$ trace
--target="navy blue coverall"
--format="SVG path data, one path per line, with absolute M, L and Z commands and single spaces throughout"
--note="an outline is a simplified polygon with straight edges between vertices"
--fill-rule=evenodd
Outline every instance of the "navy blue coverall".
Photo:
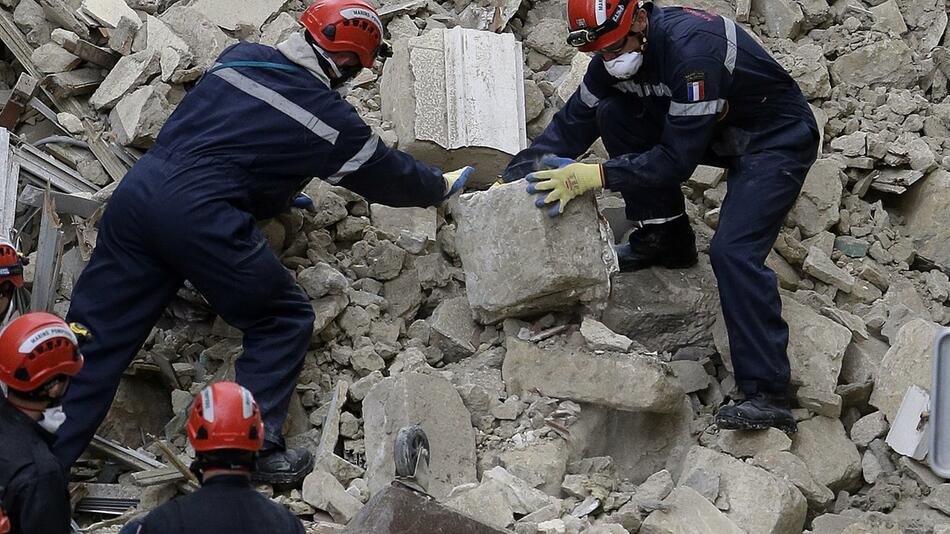
M 718 282 L 737 383 L 744 393 L 784 393 L 791 375 L 787 356 L 788 328 L 783 319 L 775 275 L 764 263 L 785 218 L 797 198 L 806 175 L 817 156 L 818 134 L 813 114 L 796 83 L 770 55 L 730 19 L 692 8 L 649 6 L 648 38 L 640 71 L 628 81 L 611 77 L 600 54 L 593 59 L 580 87 L 531 146 L 514 158 L 504 174 L 505 181 L 516 180 L 537 169 L 543 154 L 577 158 L 600 136 L 611 158 L 603 166 L 607 189 L 623 193 L 628 219 L 634 221 L 664 220 L 685 213 L 685 202 L 679 187 L 701 163 L 728 168 L 728 192 L 721 209 L 720 222 L 709 252 Z
M 164 309 L 187 278 L 227 323 L 242 330 L 244 352 L 236 363 L 236 381 L 250 390 L 259 404 L 265 424 L 265 446 L 283 446 L 281 432 L 289 402 L 311 338 L 314 316 L 312 305 L 291 274 L 271 251 L 255 223 L 286 210 L 292 199 L 313 176 L 355 191 L 372 201 L 398 207 L 435 205 L 443 199 L 446 185 L 440 171 L 386 146 L 337 92 L 331 89 L 314 53 L 300 34 L 275 48 L 247 43 L 236 44 L 221 55 L 219 63 L 182 101 L 163 128 L 156 143 L 132 169 L 117 188 L 102 219 L 94 255 L 75 286 L 68 318 L 88 326 L 95 336 L 83 348 L 85 367 L 73 380 L 63 404 L 67 419 L 59 431 L 54 451 L 66 470 L 81 455 L 108 411 L 123 373 L 143 344 Z M 269 66 L 234 62 L 268 62 Z
M 159 507 L 144 518 L 130 522 L 121 530 L 120 534 L 303 534 L 305 530 L 300 520 L 282 506 L 271 501 L 256 491 L 246 476 L 234 475 L 221 475 L 208 479 L 195 493 L 179 497 Z

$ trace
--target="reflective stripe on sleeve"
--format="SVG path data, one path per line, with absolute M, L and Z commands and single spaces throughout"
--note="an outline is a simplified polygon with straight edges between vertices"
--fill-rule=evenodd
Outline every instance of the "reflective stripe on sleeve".
M 727 45 L 724 62 L 724 66 L 731 75 L 736 67 L 737 55 L 737 32 L 735 22 L 729 18 L 725 17 L 722 17 L 724 22 Z
M 377 149 L 379 141 L 379 137 L 375 135 L 371 135 L 362 148 L 335 173 L 326 180 L 332 184 L 337 184 L 348 175 L 358 170 L 371 159 Z
M 339 135 L 338 131 L 322 121 L 308 111 L 273 90 L 230 68 L 213 71 L 212 76 L 217 76 L 243 92 L 262 101 L 307 128 L 315 134 L 331 144 L 335 144 Z
M 697 116 L 714 115 L 722 111 L 725 105 L 725 100 L 721 100 L 691 103 L 679 103 L 675 102 L 671 103 L 669 110 L 669 115 L 676 116 Z
M 597 106 L 599 102 L 599 98 L 596 97 L 589 89 L 586 85 L 583 81 L 578 89 L 581 101 L 587 106 L 592 108 Z

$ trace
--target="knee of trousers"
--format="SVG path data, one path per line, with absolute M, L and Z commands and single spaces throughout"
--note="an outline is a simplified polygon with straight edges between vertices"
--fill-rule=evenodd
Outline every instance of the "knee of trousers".
M 717 273 L 721 273 L 737 265 L 745 260 L 744 255 L 740 249 L 735 245 L 721 239 L 719 233 L 713 237 L 710 244 L 709 251 L 710 261 L 714 269 Z
M 642 109 L 638 110 L 636 105 L 630 102 L 627 98 L 615 96 L 603 99 L 598 102 L 596 112 L 596 120 L 599 132 L 606 142 L 610 139 L 615 138 L 623 139 L 622 126 L 623 121 L 634 120 L 638 115 L 642 115 Z

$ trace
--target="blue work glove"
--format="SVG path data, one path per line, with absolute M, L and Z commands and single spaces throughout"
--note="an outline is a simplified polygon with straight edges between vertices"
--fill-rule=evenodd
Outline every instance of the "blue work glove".
M 301 193 L 293 199 L 292 203 L 292 207 L 302 209 L 309 211 L 314 211 L 315 207 L 314 203 L 311 197 L 303 193 Z
M 475 168 L 472 166 L 467 166 L 455 171 L 449 172 L 443 174 L 446 184 L 446 193 L 442 200 L 446 200 L 463 191 L 471 175 L 475 172 Z

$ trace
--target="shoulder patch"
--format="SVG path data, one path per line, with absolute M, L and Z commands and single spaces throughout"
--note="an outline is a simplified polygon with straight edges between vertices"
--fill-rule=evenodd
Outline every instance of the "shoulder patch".
M 705 75 L 703 71 L 695 71 L 686 74 L 684 78 L 687 83 L 699 81 L 704 80 Z

